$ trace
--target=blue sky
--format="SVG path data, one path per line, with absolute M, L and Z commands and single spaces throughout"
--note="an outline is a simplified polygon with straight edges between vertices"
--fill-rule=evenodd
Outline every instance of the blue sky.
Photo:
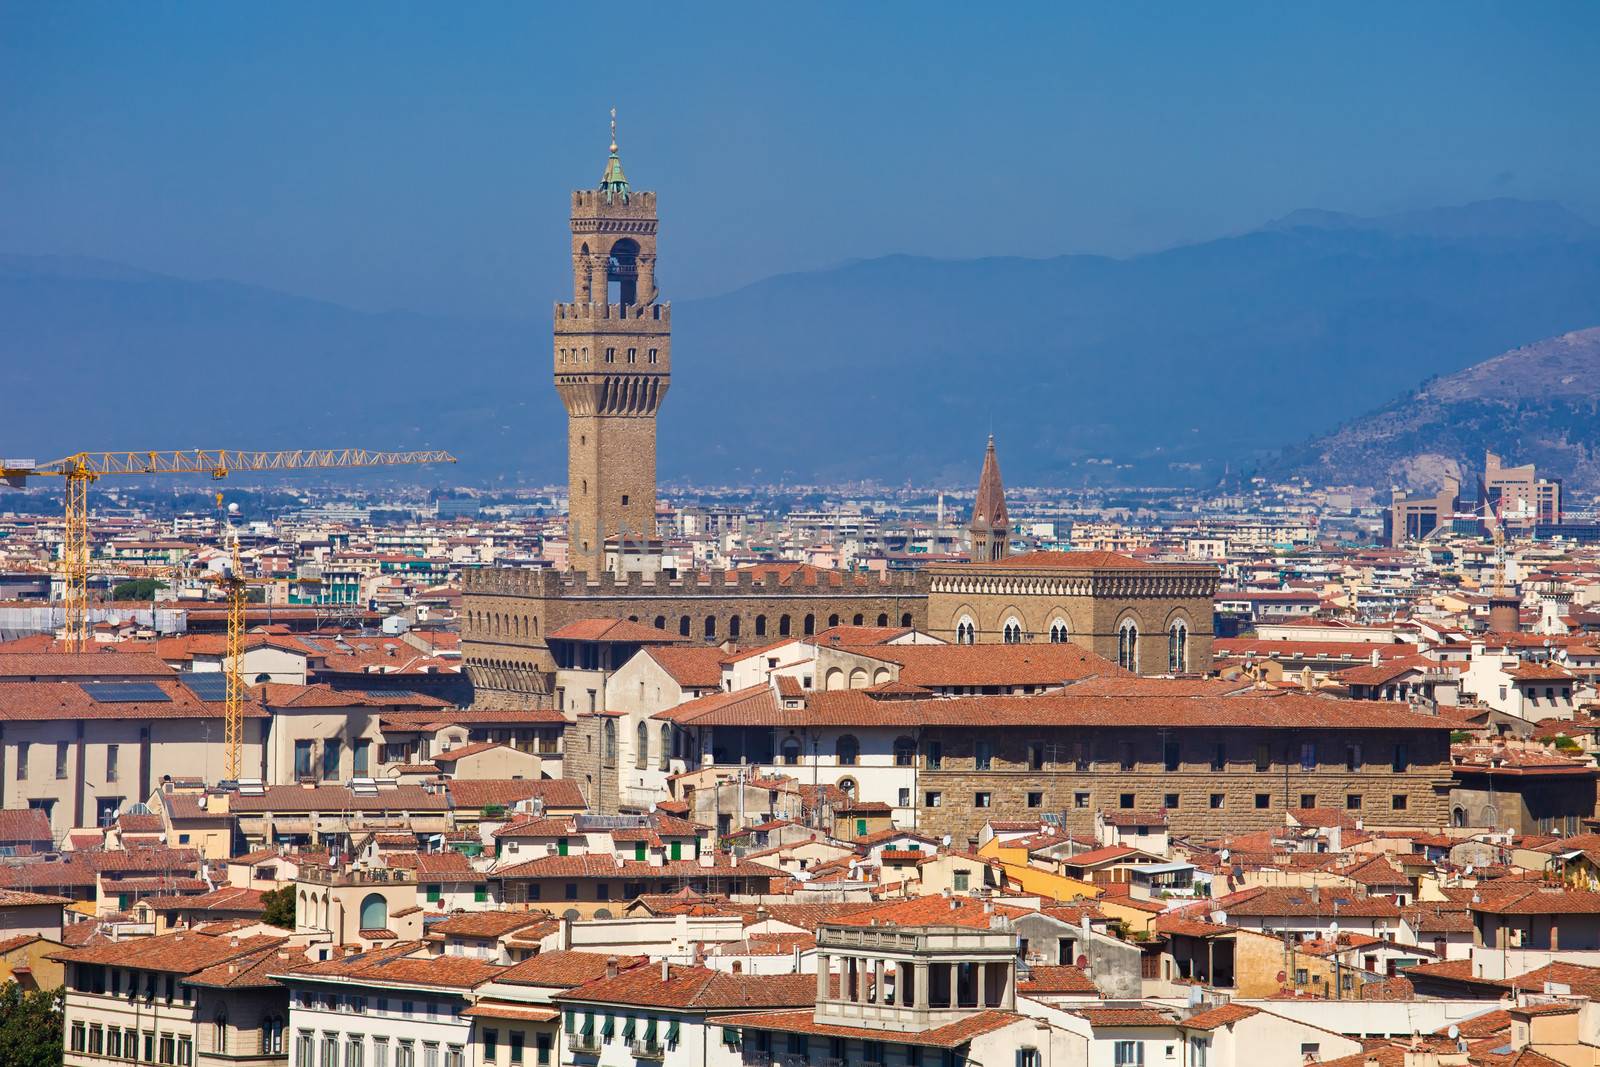
M 659 190 L 665 215 L 660 276 L 665 297 L 719 293 L 766 275 L 896 252 L 958 257 L 1084 251 L 1126 254 L 1243 230 L 1302 206 L 1371 214 L 1499 196 L 1558 200 L 1600 222 L 1600 86 L 1592 62 L 1600 41 L 1600 3 L 631 5 L 322 3 L 0 3 L 0 252 L 90 255 L 189 277 L 225 277 L 363 307 L 542 318 L 565 289 L 565 194 L 598 181 L 605 154 L 607 108 L 621 110 L 623 159 L 634 185 Z

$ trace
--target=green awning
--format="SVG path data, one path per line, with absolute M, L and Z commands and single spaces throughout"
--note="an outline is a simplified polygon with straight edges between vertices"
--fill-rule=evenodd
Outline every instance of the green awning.
M 675 1046 L 679 1040 L 680 1032 L 680 1024 L 678 1020 L 672 1020 L 669 1025 L 666 1033 L 665 1040 L 667 1044 Z
M 586 1014 L 584 1018 L 584 1022 L 581 1035 L 587 1038 L 592 1036 L 594 1032 L 595 1016 L 592 1014 Z
M 651 1018 L 648 1022 L 645 1035 L 645 1040 L 648 1045 L 655 1045 L 657 1038 L 657 1019 Z
M 626 1040 L 632 1040 L 636 1032 L 636 1021 L 633 1017 L 629 1017 L 625 1022 L 622 1036 Z
M 722 1041 L 724 1045 L 731 1046 L 738 1046 L 741 1041 L 741 1032 L 738 1028 L 725 1026 L 722 1030 Z
M 574 1011 L 568 1010 L 565 1014 L 565 1024 L 567 1033 L 571 1034 L 575 1032 L 575 1020 L 576 1016 Z
M 602 1037 L 608 1040 L 611 1039 L 615 1032 L 615 1018 L 610 1014 L 606 1015 L 602 1026 L 601 1033 Z

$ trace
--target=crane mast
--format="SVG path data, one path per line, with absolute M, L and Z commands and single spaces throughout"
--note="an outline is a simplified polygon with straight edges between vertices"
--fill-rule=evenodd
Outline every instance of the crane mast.
M 347 469 L 457 462 L 453 455 L 442 450 L 380 451 L 361 449 L 328 449 L 265 451 L 200 449 L 169 451 L 83 451 L 45 463 L 0 458 L 0 482 L 20 488 L 32 477 L 59 477 L 65 480 L 65 516 L 61 563 L 64 638 L 69 651 L 84 652 L 89 642 L 88 580 L 91 560 L 88 506 L 88 488 L 102 476 L 204 474 L 219 480 L 235 472 L 269 472 L 318 469 Z M 244 685 L 240 673 L 248 582 L 243 575 L 236 531 L 230 529 L 231 573 L 223 579 L 228 612 L 225 713 L 226 777 L 237 780 L 241 769 Z

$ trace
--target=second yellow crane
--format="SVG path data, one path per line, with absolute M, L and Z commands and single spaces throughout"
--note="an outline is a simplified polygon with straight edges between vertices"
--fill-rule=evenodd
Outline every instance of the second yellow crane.
M 61 567 L 65 643 L 70 651 L 84 651 L 89 640 L 88 582 L 91 558 L 87 503 L 89 486 L 102 477 L 116 475 L 206 474 L 218 480 L 234 472 L 265 472 L 319 469 L 342 469 L 457 462 L 445 451 L 374 451 L 359 449 L 260 451 L 200 450 L 125 452 L 79 452 L 47 463 L 0 459 L 0 482 L 21 488 L 32 477 L 61 477 L 66 481 L 65 520 Z M 227 581 L 228 625 L 228 654 L 225 721 L 226 777 L 237 779 L 241 767 L 243 686 L 239 673 L 246 596 L 236 537 L 231 548 L 233 570 Z

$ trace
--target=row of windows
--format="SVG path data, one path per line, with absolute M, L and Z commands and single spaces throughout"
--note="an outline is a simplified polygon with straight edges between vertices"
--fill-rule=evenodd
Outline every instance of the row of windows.
M 54 754 L 54 779 L 64 780 L 69 777 L 70 742 L 56 742 Z M 15 776 L 18 781 L 28 778 L 30 771 L 30 750 L 33 746 L 32 742 L 20 741 L 13 746 L 16 753 Z M 108 743 L 105 747 L 105 765 L 103 773 L 106 783 L 118 781 L 120 745 Z
M 804 1034 L 776 1034 L 770 1031 L 757 1030 L 748 1034 L 748 1044 L 764 1059 L 780 1051 L 796 1061 L 815 1062 L 813 1055 L 838 1063 L 858 1062 L 875 1066 L 887 1063 L 887 1043 L 871 1039 L 858 1042 L 859 1056 L 851 1055 L 851 1041 L 837 1037 L 814 1039 Z M 963 1053 L 953 1050 L 935 1050 L 907 1044 L 903 1050 L 903 1062 L 912 1067 L 965 1067 L 968 1061 Z M 1025 1046 L 1016 1052 L 1016 1067 L 1040 1067 L 1041 1061 L 1039 1049 Z M 738 1048 L 743 1042 L 740 1031 L 730 1027 L 723 1030 L 723 1043 Z
M 486 1064 L 504 1063 L 514 1067 L 518 1067 L 526 1062 L 526 1040 L 524 1032 L 519 1030 L 508 1030 L 503 1059 L 501 1053 L 500 1030 L 493 1028 L 487 1028 L 482 1031 L 481 1046 L 482 1050 L 481 1061 Z M 553 1043 L 550 1033 L 535 1033 L 535 1063 L 541 1065 L 550 1064 Z
M 539 620 L 535 616 L 510 613 L 473 611 L 468 613 L 469 628 L 474 632 L 489 637 L 527 638 L 539 636 Z M 849 617 L 849 625 L 886 627 L 893 624 L 891 614 L 879 611 L 875 616 L 859 612 Z M 720 625 L 717 615 L 707 615 L 701 621 L 700 626 L 703 638 L 712 639 L 718 638 Z M 793 635 L 795 622 L 788 613 L 776 617 L 776 636 L 787 637 Z M 769 617 L 758 613 L 752 620 L 755 637 L 769 637 Z M 726 637 L 734 639 L 742 636 L 743 622 L 741 616 L 733 615 L 727 620 Z M 801 635 L 808 636 L 817 633 L 818 617 L 808 612 L 800 621 Z M 693 616 L 685 614 L 677 619 L 677 629 L 680 636 L 691 636 L 695 626 Z M 845 624 L 846 616 L 832 612 L 826 617 L 825 624 L 829 629 Z M 669 616 L 657 615 L 652 622 L 657 630 L 668 630 Z M 898 625 L 905 628 L 912 626 L 912 613 L 901 613 Z M 628 621 L 639 622 L 638 616 L 630 616 Z
M 570 1010 L 565 1013 L 565 1028 L 568 1043 L 575 1051 L 598 1052 L 605 1045 L 619 1039 L 632 1046 L 636 1053 L 651 1052 L 657 1053 L 677 1046 L 680 1036 L 680 1023 L 676 1020 L 661 1020 L 650 1017 L 619 1016 L 612 1014 L 580 1013 Z
M 193 1062 L 193 1042 L 189 1035 L 163 1031 L 143 1030 L 74 1022 L 70 1027 L 68 1039 L 70 1051 L 116 1059 L 190 1067 Z
M 1072 807 L 1081 811 L 1093 808 L 1093 791 L 1082 790 L 1072 793 Z M 972 808 L 987 809 L 995 806 L 993 791 L 980 790 L 972 793 Z M 1344 797 L 1344 808 L 1350 811 L 1360 811 L 1365 809 L 1365 794 L 1348 792 Z M 1139 794 L 1129 792 L 1117 794 L 1117 806 L 1125 811 L 1138 808 Z M 943 807 L 945 793 L 939 790 L 929 790 L 924 792 L 924 806 L 928 808 Z M 1225 810 L 1227 806 L 1227 793 L 1214 792 L 1207 795 L 1207 807 L 1211 810 Z M 1253 795 L 1253 808 L 1259 810 L 1270 810 L 1275 793 L 1259 792 Z M 1039 809 L 1045 806 L 1045 793 L 1041 791 L 1027 791 L 1025 799 L 1026 808 Z M 1161 807 L 1170 810 L 1183 808 L 1181 793 L 1164 793 L 1161 798 Z M 1408 811 L 1408 794 L 1396 793 L 1390 795 L 1390 811 Z M 1298 798 L 1300 808 L 1315 808 L 1321 806 L 1319 794 L 1301 793 Z M 900 803 L 902 807 L 909 806 L 910 789 L 900 789 Z
M 297 1036 L 292 1067 L 391 1067 L 391 1046 L 393 1053 L 392 1067 L 464 1067 L 466 1059 L 464 1046 L 429 1041 L 417 1042 L 410 1039 L 394 1039 L 375 1035 L 370 1038 L 370 1061 L 366 1055 L 369 1039 L 359 1034 L 342 1035 L 324 1032 L 318 1035 L 310 1031 L 300 1031 Z
M 559 348 L 558 356 L 560 364 L 586 364 L 590 362 L 589 350 L 586 346 L 579 348 Z M 625 364 L 638 364 L 638 348 L 630 347 L 625 350 L 624 359 Z M 646 349 L 645 360 L 646 365 L 655 365 L 659 363 L 659 350 L 655 348 Z M 615 364 L 617 360 L 617 349 L 613 347 L 606 347 L 603 359 L 605 364 Z
M 1068 768 L 1086 772 L 1094 770 L 1098 761 L 1091 742 L 1081 741 L 1068 744 L 1027 743 L 1024 760 L 1028 770 Z M 1302 771 L 1315 771 L 1322 767 L 1323 752 L 1317 742 L 1302 742 L 1285 749 L 1284 763 L 1297 764 Z M 1227 771 L 1232 758 L 1227 742 L 1215 742 L 1200 752 L 1190 747 L 1191 763 L 1205 761 L 1211 771 Z M 1162 743 L 1161 760 L 1164 770 L 1174 772 L 1184 769 L 1184 745 L 1175 739 Z M 834 747 L 838 764 L 855 765 L 861 747 L 854 735 L 840 735 Z M 992 770 L 994 763 L 994 744 L 981 738 L 973 742 L 973 770 Z M 1122 771 L 1137 770 L 1139 749 L 1135 741 L 1120 741 L 1115 766 Z M 1362 744 L 1346 744 L 1342 760 L 1345 771 L 1360 772 L 1367 767 Z M 894 765 L 910 767 L 914 763 L 915 741 L 903 735 L 894 742 Z M 1411 766 L 1408 743 L 1394 744 L 1388 764 L 1394 773 L 1405 773 Z M 946 763 L 942 742 L 929 740 L 924 746 L 925 768 L 942 769 Z M 1253 768 L 1259 773 L 1273 770 L 1270 745 L 1260 742 L 1253 750 Z M 788 738 L 784 743 L 785 760 L 793 743 L 798 758 L 798 742 Z

